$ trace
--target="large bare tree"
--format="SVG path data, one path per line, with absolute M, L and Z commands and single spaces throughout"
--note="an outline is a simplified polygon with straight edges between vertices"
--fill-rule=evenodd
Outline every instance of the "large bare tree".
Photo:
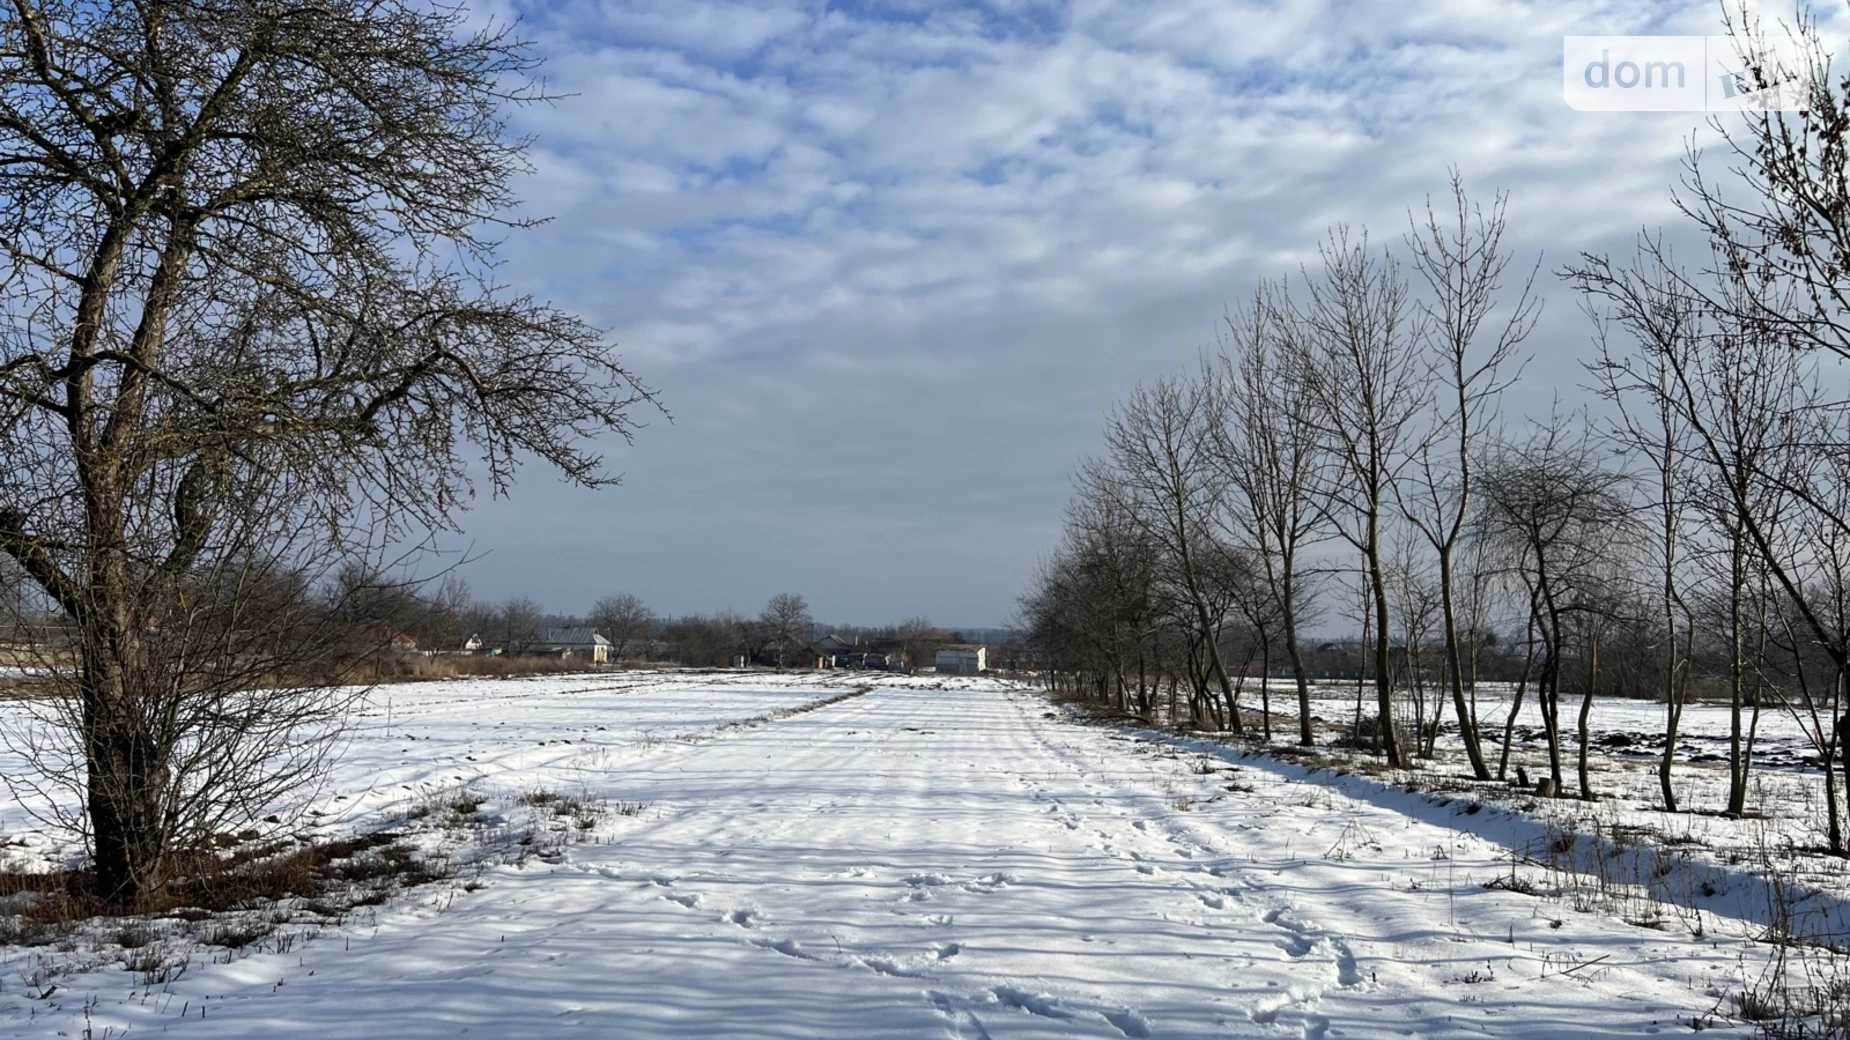
M 54 601 L 75 632 L 74 721 L 98 894 L 123 906 L 159 887 L 191 825 L 181 808 L 204 786 L 242 783 L 229 763 L 263 774 L 267 762 L 230 753 L 190 757 L 190 740 L 242 670 L 175 658 L 169 634 L 190 627 L 201 580 L 233 601 L 260 576 L 296 572 L 327 546 L 361 552 L 409 533 L 445 529 L 478 480 L 503 492 L 523 457 L 542 461 L 583 486 L 610 483 L 593 439 L 630 433 L 647 394 L 616 361 L 600 333 L 576 317 L 498 288 L 493 239 L 511 228 L 511 179 L 524 168 L 523 143 L 506 131 L 507 104 L 534 99 L 532 54 L 502 28 L 479 28 L 458 9 L 399 0 L 293 4 L 256 0 L 144 0 L 134 3 L 16 0 L 0 12 L 0 453 L 0 545 Z M 220 627 L 222 660 L 260 653 L 268 630 L 241 619 Z
M 814 622 L 804 596 L 792 593 L 780 593 L 771 598 L 758 618 L 768 645 L 775 651 L 777 667 L 784 667 L 789 657 L 799 648 L 813 637 Z

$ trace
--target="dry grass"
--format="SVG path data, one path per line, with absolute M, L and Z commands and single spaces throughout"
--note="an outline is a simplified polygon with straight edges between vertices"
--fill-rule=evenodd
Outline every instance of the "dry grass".
M 518 800 L 520 804 L 551 813 L 555 820 L 567 822 L 580 831 L 587 831 L 595 827 L 598 820 L 608 810 L 604 803 L 587 795 L 573 796 L 542 788 L 523 793 Z
M 491 677 L 510 678 L 522 676 L 584 673 L 598 671 L 598 666 L 576 659 L 464 654 L 425 656 L 416 653 L 383 658 L 372 664 L 368 675 L 360 677 L 363 681 L 386 682 L 434 681 L 464 677 Z
M 164 917 L 199 923 L 222 915 L 297 899 L 310 913 L 337 918 L 356 906 L 377 905 L 396 892 L 443 878 L 444 872 L 400 842 L 398 834 L 385 832 L 308 844 L 279 843 L 251 848 L 225 858 L 208 852 L 194 853 L 177 865 L 172 879 L 137 906 L 120 910 L 106 907 L 92 893 L 93 875 L 86 870 L 0 872 L 0 945 L 42 945 L 55 942 L 83 925 L 108 917 L 120 918 L 119 934 L 132 940 L 145 935 L 145 921 Z M 126 949 L 146 944 L 145 937 L 138 942 L 119 942 Z

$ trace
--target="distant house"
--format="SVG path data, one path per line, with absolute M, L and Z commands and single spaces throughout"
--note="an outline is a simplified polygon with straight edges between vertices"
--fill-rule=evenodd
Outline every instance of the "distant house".
M 810 643 L 798 649 L 791 655 L 790 662 L 792 667 L 799 669 L 826 669 L 835 667 L 837 657 L 819 641 Z
M 966 645 L 964 646 L 948 646 L 937 650 L 935 657 L 936 670 L 941 673 L 966 674 L 980 673 L 987 669 L 987 647 L 979 645 Z
M 525 645 L 524 652 L 530 655 L 578 658 L 597 664 L 609 663 L 611 644 L 607 638 L 588 627 L 545 629 L 538 639 Z
M 419 646 L 419 640 L 414 636 L 403 632 L 392 636 L 390 640 L 390 644 L 393 650 L 403 653 L 413 653 L 417 651 Z
M 484 646 L 484 642 L 479 634 L 472 634 L 463 641 L 460 648 L 464 652 L 473 653 L 481 651 Z

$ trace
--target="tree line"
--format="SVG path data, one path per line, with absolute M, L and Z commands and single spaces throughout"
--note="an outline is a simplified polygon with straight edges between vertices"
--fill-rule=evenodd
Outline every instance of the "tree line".
M 1716 125 L 1728 170 L 1692 150 L 1675 197 L 1678 233 L 1642 232 L 1631 257 L 1584 253 L 1553 273 L 1508 246 L 1508 195 L 1473 198 L 1458 171 L 1389 244 L 1338 225 L 1297 273 L 1260 281 L 1195 368 L 1137 386 L 1106 418 L 1101 454 L 1080 466 L 1060 546 L 1038 570 L 1022 600 L 1022 620 L 1055 687 L 1154 721 L 1171 704 L 1174 722 L 1273 740 L 1272 674 L 1286 681 L 1296 744 L 1319 742 L 1306 632 L 1360 628 L 1365 692 L 1341 738 L 1377 750 L 1393 768 L 1431 757 L 1447 730 L 1477 780 L 1507 779 L 1517 713 L 1526 700 L 1538 708 L 1547 764 L 1542 793 L 1597 797 L 1588 763 L 1591 723 L 1602 695 L 1646 696 L 1664 704 L 1657 774 L 1664 805 L 1680 806 L 1673 773 L 1684 706 L 1700 696 L 1725 703 L 1730 719 L 1726 812 L 1745 811 L 1759 722 L 1771 711 L 1798 719 L 1827 778 L 1829 847 L 1844 849 L 1836 774 L 1850 652 L 1850 402 L 1839 365 L 1850 353 L 1850 192 L 1841 171 L 1850 147 L 1850 104 L 1813 26 L 1807 24 L 1809 112 L 1758 112 Z M 1530 386 L 1526 352 L 1551 279 L 1584 310 L 1591 339 L 1583 408 L 1518 419 L 1506 402 L 1513 388 Z M 1478 710 L 1479 685 L 1493 677 L 1512 686 L 1501 720 Z M 1698 242 L 1688 262 L 1672 249 L 1673 238 Z

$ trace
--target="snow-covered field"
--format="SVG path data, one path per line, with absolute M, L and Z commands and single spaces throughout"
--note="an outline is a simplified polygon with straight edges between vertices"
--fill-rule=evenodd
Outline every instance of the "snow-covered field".
M 1659 703 L 1615 698 L 1598 698 L 1590 720 L 1592 744 L 1611 757 L 1654 761 L 1662 753 L 1665 707 Z M 1751 707 L 1744 712 L 1744 734 L 1753 733 L 1756 765 L 1780 769 L 1807 769 L 1818 751 L 1807 731 L 1813 724 L 1808 714 L 1768 702 L 1755 718 Z M 1687 704 L 1679 724 L 1678 759 L 1685 762 L 1715 763 L 1726 762 L 1731 724 L 1730 711 L 1724 704 Z M 1481 684 L 1475 698 L 1486 735 L 1498 736 L 1515 698 L 1508 684 Z M 1347 722 L 1355 716 L 1355 688 L 1353 683 L 1313 686 L 1314 712 L 1329 720 Z M 1545 748 L 1543 721 L 1532 689 L 1519 710 L 1514 742 L 1518 748 Z M 1276 679 L 1270 682 L 1275 707 L 1295 712 L 1295 686 Z M 1563 697 L 1562 722 L 1568 742 L 1573 744 L 1580 697 Z M 1448 693 L 1444 720 L 1449 732 L 1456 732 Z M 1364 711 L 1372 714 L 1373 686 L 1364 691 Z M 1430 717 L 1434 703 L 1428 699 L 1426 714 Z M 1831 719 L 1820 719 L 1828 732 Z
M 180 977 L 151 987 L 115 965 L 62 976 L 49 998 L 31 974 L 46 952 L 0 947 L 0 1036 L 660 1038 L 1469 1037 L 1579 1038 L 1685 1032 L 1758 974 L 1768 955 L 1756 923 L 1702 911 L 1630 924 L 1607 909 L 1487 887 L 1527 838 L 1525 818 L 1459 801 L 1446 807 L 1362 777 L 1339 778 L 1224 748 L 1079 725 L 1033 690 L 987 679 L 646 674 L 399 686 L 381 693 L 320 806 L 330 830 L 390 826 L 431 791 L 471 783 L 494 804 L 536 786 L 642 807 L 636 815 L 607 814 L 585 841 L 419 892 L 280 952 L 260 942 L 236 956 L 206 948 Z M 765 717 L 847 692 L 868 682 L 872 692 L 788 717 Z M 0 816 L 10 834 L 26 826 L 16 806 Z M 1713 1023 L 1718 1035 L 1751 1036 L 1747 1026 Z

